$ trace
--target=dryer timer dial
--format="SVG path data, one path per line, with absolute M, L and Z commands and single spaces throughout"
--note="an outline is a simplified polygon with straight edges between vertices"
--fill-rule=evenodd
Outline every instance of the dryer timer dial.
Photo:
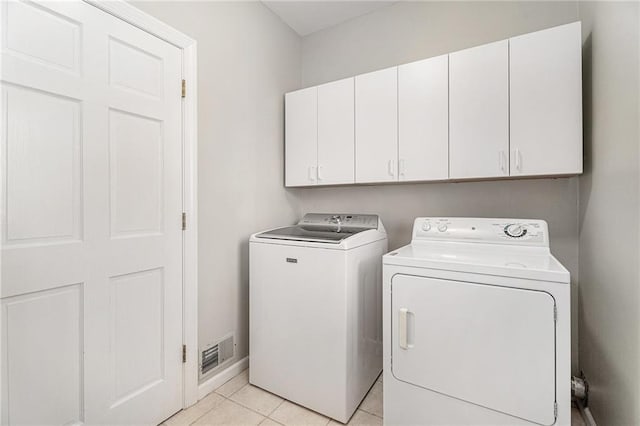
M 504 231 L 507 236 L 514 238 L 520 238 L 526 235 L 527 233 L 527 229 L 524 225 L 515 223 L 517 224 L 509 224 L 505 226 Z

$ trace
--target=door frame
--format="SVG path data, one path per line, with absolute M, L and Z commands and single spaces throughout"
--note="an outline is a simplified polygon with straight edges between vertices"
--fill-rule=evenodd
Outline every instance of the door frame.
M 186 217 L 186 227 L 183 231 L 182 269 L 183 311 L 183 343 L 186 347 L 186 359 L 183 365 L 183 409 L 194 404 L 198 401 L 198 299 L 197 204 L 197 61 L 197 42 L 193 39 L 130 4 L 125 0 L 102 1 L 98 0 L 82 0 L 87 3 L 179 48 L 182 52 L 182 77 L 187 83 L 186 95 L 182 100 L 182 115 L 181 119 L 182 135 L 182 207 Z

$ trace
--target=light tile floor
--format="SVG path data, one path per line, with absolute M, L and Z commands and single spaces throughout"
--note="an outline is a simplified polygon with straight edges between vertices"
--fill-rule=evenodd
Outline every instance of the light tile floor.
M 324 416 L 283 399 L 248 383 L 248 368 L 224 384 L 191 407 L 178 413 L 163 423 L 164 426 L 210 425 L 254 425 L 271 426 L 275 425 L 296 426 L 337 426 L 341 424 Z M 347 425 L 368 426 L 381 426 L 383 422 L 382 387 L 382 374 L 377 380 Z M 572 425 L 586 426 L 578 410 L 574 407 L 572 411 Z

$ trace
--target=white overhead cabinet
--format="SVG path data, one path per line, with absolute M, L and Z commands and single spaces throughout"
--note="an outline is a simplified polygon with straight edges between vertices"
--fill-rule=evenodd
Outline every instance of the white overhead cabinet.
M 397 180 L 398 146 L 397 79 L 397 66 L 355 77 L 355 183 L 387 182 Z
M 318 86 L 318 108 L 317 183 L 322 185 L 354 183 L 354 77 Z
M 286 94 L 285 99 L 286 106 L 285 119 L 285 180 L 286 186 L 301 186 L 314 185 L 317 180 L 317 87 L 300 90 Z
M 510 126 L 511 176 L 517 176 L 575 174 L 582 173 L 582 97 L 581 74 L 581 26 L 578 22 L 517 37 L 510 39 Z
M 399 166 L 398 180 L 407 181 L 444 180 L 448 178 L 448 109 L 449 105 L 448 92 L 448 54 L 404 65 L 398 66 L 398 150 Z
M 285 100 L 286 104 L 285 127 L 286 138 L 285 147 L 285 175 L 286 187 L 354 183 L 354 77 L 286 94 Z
M 497 42 L 449 54 L 449 89 L 450 93 L 449 142 L 449 154 L 450 178 L 455 179 L 500 177 L 509 175 L 509 74 L 509 51 L 508 40 Z
M 582 126 L 581 27 L 577 22 L 412 63 L 386 69 L 286 94 L 286 186 L 298 186 L 409 181 L 432 181 L 515 177 L 572 175 L 582 173 Z

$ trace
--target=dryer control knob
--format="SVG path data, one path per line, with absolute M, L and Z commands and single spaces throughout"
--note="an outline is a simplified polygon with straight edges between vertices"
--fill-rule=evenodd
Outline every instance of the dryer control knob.
M 518 238 L 522 237 L 526 235 L 527 231 L 526 227 L 520 224 L 510 224 L 506 226 L 505 225 L 504 231 L 507 236 L 514 238 Z
M 422 224 L 422 230 L 425 231 L 429 231 L 431 228 L 431 224 L 427 222 L 426 222 Z
M 445 224 L 442 224 L 438 225 L 438 231 L 443 232 L 445 232 L 447 229 L 447 225 Z

